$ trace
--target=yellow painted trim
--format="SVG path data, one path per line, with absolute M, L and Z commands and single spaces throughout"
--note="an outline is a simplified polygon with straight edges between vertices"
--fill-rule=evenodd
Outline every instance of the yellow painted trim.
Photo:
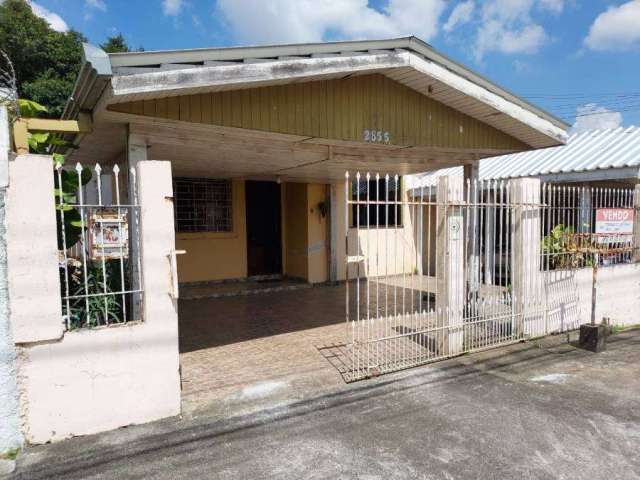
M 92 131 L 92 125 L 90 117 L 84 113 L 78 120 L 58 120 L 35 118 L 22 119 L 19 121 L 26 121 L 28 131 L 44 131 L 64 133 L 88 133 Z
M 13 125 L 13 138 L 15 150 L 18 154 L 29 154 L 28 133 L 27 122 L 22 119 L 18 119 Z

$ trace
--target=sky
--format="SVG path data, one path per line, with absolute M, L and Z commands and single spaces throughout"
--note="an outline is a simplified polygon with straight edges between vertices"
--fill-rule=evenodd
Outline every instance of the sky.
M 152 50 L 362 39 L 376 39 L 415 35 L 445 54 L 505 88 L 554 114 L 572 126 L 574 132 L 600 128 L 640 125 L 640 0 L 317 0 L 31 0 L 32 9 L 58 30 L 73 28 L 83 33 L 91 43 L 100 44 L 110 35 L 122 33 L 131 46 Z

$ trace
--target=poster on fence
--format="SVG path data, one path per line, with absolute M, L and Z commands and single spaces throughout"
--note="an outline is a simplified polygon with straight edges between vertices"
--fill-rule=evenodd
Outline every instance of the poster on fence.
M 90 255 L 92 259 L 116 259 L 127 258 L 128 254 L 128 225 L 126 212 L 118 213 L 117 210 L 106 209 L 92 212 L 89 219 L 90 239 Z
M 631 241 L 633 232 L 634 222 L 634 210 L 629 208 L 602 208 L 596 210 L 596 232 L 599 243 L 604 243 L 608 244 L 615 243 L 627 243 Z

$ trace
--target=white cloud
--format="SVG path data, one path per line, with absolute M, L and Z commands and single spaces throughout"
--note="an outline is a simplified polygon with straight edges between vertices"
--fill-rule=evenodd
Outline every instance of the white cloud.
M 564 0 L 540 0 L 539 4 L 540 10 L 546 10 L 553 13 L 558 14 L 562 13 L 564 8 L 565 4 Z
M 589 49 L 600 51 L 619 51 L 626 50 L 636 47 L 640 47 L 640 0 L 633 0 L 618 6 L 613 6 L 599 15 L 591 26 L 589 33 L 584 42 Z
M 475 9 L 475 4 L 474 0 L 469 0 L 460 3 L 453 9 L 447 21 L 443 27 L 444 32 L 451 32 L 455 28 L 461 25 L 463 25 L 471 21 L 473 13 Z
M 379 11 L 369 6 L 367 0 L 218 0 L 217 5 L 218 12 L 223 16 L 237 40 L 244 42 L 263 43 L 290 42 L 311 42 L 331 38 L 351 39 L 384 38 L 411 35 L 415 35 L 428 41 L 438 33 L 439 19 L 446 5 L 445 0 L 390 0 L 383 10 Z
M 176 16 L 180 14 L 182 9 L 184 5 L 183 0 L 163 0 L 162 5 L 163 13 L 168 16 Z
M 89 8 L 93 8 L 105 12 L 107 9 L 106 3 L 102 0 L 85 0 L 85 6 Z
M 580 133 L 591 130 L 602 129 L 611 129 L 621 127 L 623 120 L 622 113 L 609 110 L 594 103 L 590 103 L 577 108 L 576 115 L 576 120 L 571 130 L 571 133 Z
M 67 23 L 57 14 L 49 10 L 41 5 L 37 3 L 32 1 L 27 1 L 35 15 L 42 18 L 48 22 L 52 29 L 61 32 L 65 32 L 69 30 Z
M 480 22 L 477 32 L 474 52 L 477 61 L 482 61 L 486 53 L 495 52 L 510 54 L 534 54 L 548 41 L 548 35 L 542 26 L 532 19 L 532 11 L 535 6 L 543 7 L 541 2 L 549 3 L 549 0 L 489 0 L 483 4 Z

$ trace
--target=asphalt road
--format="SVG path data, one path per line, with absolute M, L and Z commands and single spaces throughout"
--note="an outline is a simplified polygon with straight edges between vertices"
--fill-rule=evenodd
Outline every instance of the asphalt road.
M 206 415 L 189 419 L 174 419 L 29 449 L 19 457 L 15 479 L 65 478 L 188 479 L 324 479 L 329 478 L 392 479 L 640 479 L 640 330 L 624 332 L 610 339 L 609 351 L 596 355 L 559 342 L 558 338 L 467 356 L 348 386 L 324 396 L 288 405 L 282 404 L 254 415 L 224 420 L 208 419 Z

